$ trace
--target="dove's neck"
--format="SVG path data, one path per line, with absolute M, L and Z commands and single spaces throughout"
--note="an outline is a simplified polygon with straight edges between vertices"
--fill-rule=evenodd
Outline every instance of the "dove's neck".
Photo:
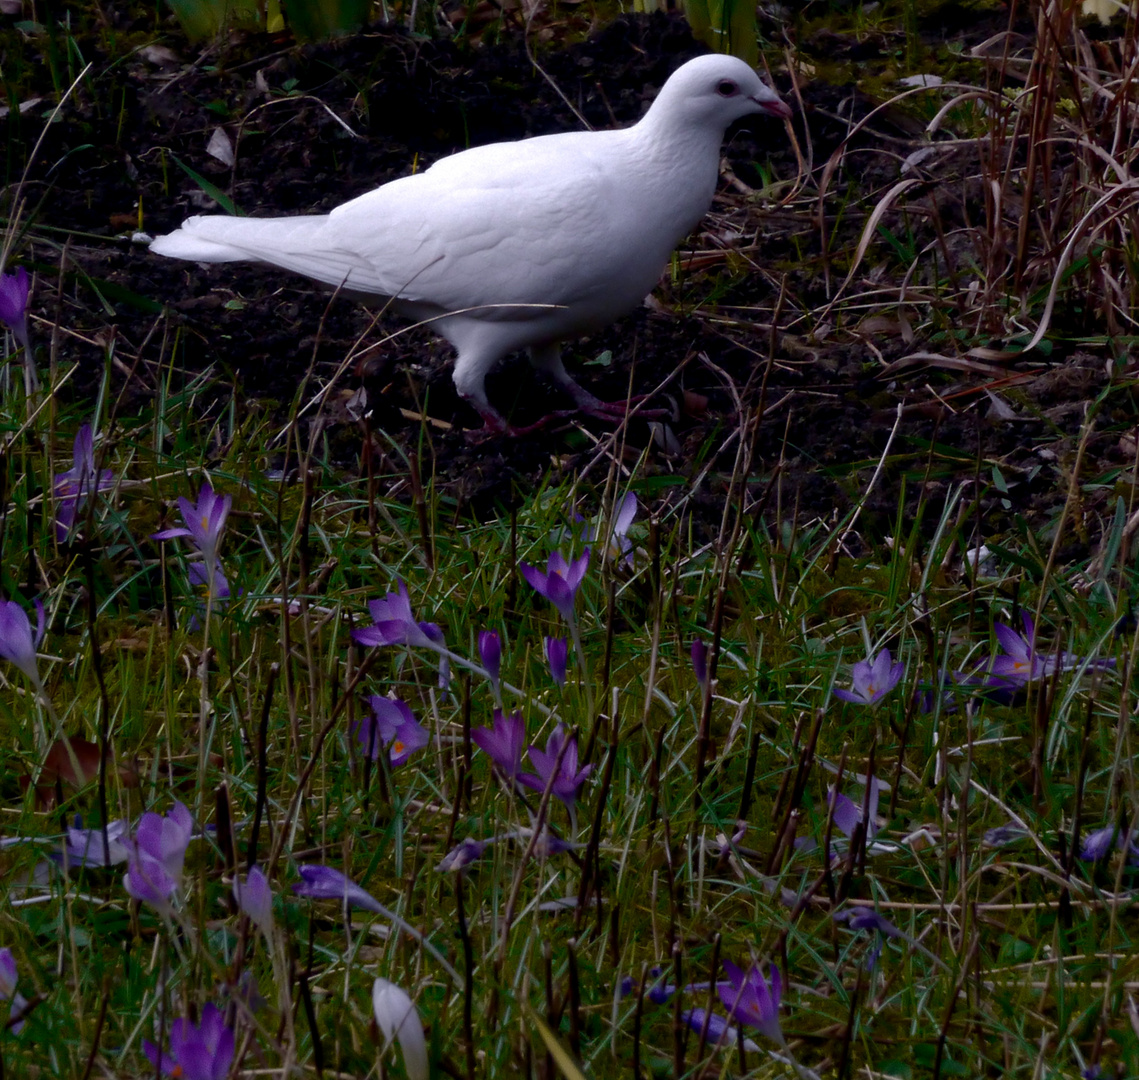
M 686 231 L 692 228 L 709 209 L 717 185 L 723 131 L 717 127 L 704 124 L 695 124 L 673 114 L 651 110 L 629 133 L 635 136 L 633 154 L 641 168 L 642 183 L 659 187 L 658 199 L 672 204 L 671 215 L 678 224 L 684 222 Z

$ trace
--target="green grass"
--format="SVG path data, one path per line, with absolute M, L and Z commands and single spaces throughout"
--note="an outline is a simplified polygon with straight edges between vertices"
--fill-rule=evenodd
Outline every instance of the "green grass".
M 706 988 L 662 1005 L 616 987 L 658 965 L 678 984 L 706 983 L 718 958 L 777 963 L 788 981 L 781 1020 L 796 1062 L 822 1075 L 868 1068 L 892 1075 L 1034 1075 L 1039 1053 L 1068 1075 L 1098 1054 L 1110 1069 L 1139 1070 L 1139 1046 L 1128 1022 L 1133 870 L 1116 853 L 1099 865 L 1073 859 L 1072 838 L 1132 815 L 1134 779 L 1123 672 L 1134 634 L 1112 634 L 1133 587 L 1119 517 L 1104 566 L 1050 571 L 1027 549 L 997 558 L 975 582 L 959 558 L 968 537 L 952 500 L 924 525 L 900 515 L 892 549 L 857 562 L 835 554 L 838 528 L 785 528 L 777 540 L 729 507 L 720 543 L 700 543 L 683 499 L 643 495 L 632 569 L 595 553 L 576 604 L 589 682 L 573 667 L 564 693 L 547 676 L 541 640 L 566 628 L 517 573 L 517 560 L 541 565 L 614 500 L 618 485 L 546 487 L 498 520 L 460 521 L 428 482 L 422 507 L 370 498 L 366 481 L 341 473 L 303 446 L 280 473 L 267 471 L 273 430 L 258 418 L 201 428 L 191 409 L 203 384 L 173 385 L 151 415 L 111 424 L 96 453 L 119 482 L 96 499 L 70 542 L 56 544 L 47 494 L 82 417 L 43 408 L 29 425 L 16 390 L 3 398 L 4 592 L 24 603 L 41 596 L 50 619 L 39 662 L 50 704 L 66 733 L 114 748 L 105 787 L 40 780 L 49 808 L 20 787 L 44 762 L 34 732 L 51 717 L 10 666 L 2 695 L 7 848 L 1 941 L 14 952 L 31 1013 L 0 1041 L 6 1075 L 83 1076 L 90 1055 L 110 1075 L 147 1075 L 140 1039 L 210 1001 L 223 1005 L 248 972 L 266 1004 L 231 1009 L 242 1067 L 374 1073 L 378 1053 L 369 1026 L 371 980 L 381 974 L 409 991 L 428 1027 L 435 1068 L 502 1077 L 545 1061 L 539 1016 L 589 1076 L 627 1074 L 633 1061 L 664 1076 L 740 1070 L 738 1051 L 699 1046 L 677 1009 L 709 1006 Z M 494 702 L 486 681 L 455 669 L 444 692 L 433 653 L 397 646 L 361 651 L 348 636 L 398 578 L 407 582 L 415 618 L 438 622 L 451 649 L 477 663 L 477 631 L 493 627 L 503 637 L 507 708 L 522 710 L 530 742 L 541 744 L 557 721 L 575 730 L 595 769 L 580 794 L 577 834 L 556 798 L 544 815 L 574 851 L 522 860 L 540 794 L 512 795 L 464 740 L 464 727 L 489 725 Z M 127 897 L 120 867 L 64 875 L 44 860 L 74 813 L 95 824 L 104 800 L 109 817 L 132 819 L 181 799 L 208 833 L 190 842 L 184 890 L 169 920 Z M 1041 615 L 1040 648 L 1118 659 L 1117 671 L 1057 673 L 1011 704 L 951 693 L 931 714 L 916 709 L 914 694 L 941 670 L 973 670 L 994 650 L 993 620 L 1012 622 L 1011 598 Z M 147 539 L 206 478 L 234 500 L 220 556 L 235 595 L 190 629 L 200 599 L 185 586 L 188 542 Z M 432 733 L 429 745 L 396 770 L 365 764 L 349 731 L 368 693 L 399 695 Z M 316 860 L 341 869 L 424 934 L 464 977 L 457 985 L 417 942 L 378 918 L 291 896 L 297 864 Z M 828 870 L 821 856 L 831 783 L 860 804 L 870 766 L 887 784 L 877 837 L 839 852 Z M 277 893 L 273 950 L 238 918 L 229 899 L 234 860 L 248 862 L 261 783 L 265 790 L 255 853 Z M 901 685 L 874 708 L 839 703 L 828 691 L 849 682 L 848 665 L 885 645 L 906 665 Z M 687 655 L 695 635 L 711 641 L 721 627 L 706 763 L 698 786 L 702 701 Z M 902 932 L 867 970 L 869 940 L 831 917 L 855 903 L 871 903 Z M 434 869 L 453 845 L 500 837 L 461 878 Z M 769 1044 L 743 1058 L 761 1076 L 786 1073 Z M 986 844 L 986 832 L 1013 820 L 1024 832 L 1007 847 Z

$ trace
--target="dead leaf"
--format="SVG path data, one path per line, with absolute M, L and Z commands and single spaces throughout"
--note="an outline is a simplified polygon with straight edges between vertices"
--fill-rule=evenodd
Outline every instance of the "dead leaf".
M 232 167 L 235 163 L 235 156 L 232 142 L 226 132 L 220 127 L 215 127 L 206 149 L 208 154 L 228 167 Z

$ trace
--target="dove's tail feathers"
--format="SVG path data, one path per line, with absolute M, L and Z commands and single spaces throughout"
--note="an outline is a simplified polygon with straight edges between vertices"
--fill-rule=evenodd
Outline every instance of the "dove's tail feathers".
M 327 231 L 328 215 L 313 215 L 285 218 L 253 218 L 212 215 L 190 217 L 178 230 L 152 241 L 150 251 L 166 257 L 209 263 L 244 261 L 265 263 L 309 277 L 334 288 L 344 287 L 364 293 L 386 295 L 389 288 L 374 266 L 353 252 L 329 243 Z
M 178 229 L 153 241 L 149 249 L 158 255 L 202 262 L 258 261 L 275 262 L 274 255 L 301 246 L 311 237 L 314 225 L 323 224 L 327 219 L 324 215 L 293 218 L 262 219 L 213 215 L 191 217 Z

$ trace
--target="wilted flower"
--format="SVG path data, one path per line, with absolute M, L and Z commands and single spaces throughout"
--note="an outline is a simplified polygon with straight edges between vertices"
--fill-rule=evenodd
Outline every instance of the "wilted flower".
M 303 881 L 292 885 L 295 895 L 316 899 L 332 899 L 340 901 L 346 908 L 354 906 L 379 914 L 390 921 L 415 939 L 433 956 L 456 983 L 463 982 L 453 967 L 440 952 L 425 936 L 400 916 L 383 906 L 365 890 L 342 873 L 328 866 L 317 864 L 309 864 L 298 867 Z
M 892 664 L 891 655 L 888 649 L 882 649 L 872 662 L 868 660 L 857 662 L 852 669 L 853 690 L 849 691 L 839 688 L 834 688 L 834 695 L 847 702 L 871 705 L 875 704 L 898 684 L 904 671 L 904 663 Z
M 464 871 L 467 867 L 480 858 L 487 847 L 494 840 L 478 841 L 471 838 L 467 838 L 445 855 L 436 868 L 438 872 Z
M 367 646 L 374 646 L 400 644 L 436 649 L 438 644 L 431 632 L 439 630 L 435 624 L 417 622 L 412 615 L 407 589 L 402 580 L 397 580 L 398 592 L 388 592 L 382 599 L 370 601 L 368 605 L 373 622 L 373 626 L 354 630 L 351 634 L 357 643 Z M 439 642 L 443 637 L 439 631 Z
M 165 540 L 180 537 L 189 537 L 202 554 L 204 563 L 211 573 L 219 564 L 218 552 L 222 533 L 232 502 L 232 497 L 217 495 L 208 481 L 203 484 L 196 506 L 184 497 L 179 497 L 179 508 L 185 526 L 163 530 L 152 535 L 152 539 Z
M 471 730 L 471 740 L 491 758 L 495 766 L 509 781 L 513 781 L 520 772 L 525 741 L 525 725 L 521 712 L 517 710 L 507 718 L 500 709 L 495 709 L 493 715 L 493 728 L 482 727 Z
M 501 643 L 498 633 L 492 630 L 485 630 L 479 632 L 478 647 L 481 661 L 488 674 L 496 696 L 499 692 L 499 682 L 501 663 Z
M 531 850 L 532 855 L 540 859 L 546 859 L 555 855 L 576 849 L 582 846 L 566 840 L 556 835 L 548 828 L 543 828 L 534 840 Z M 528 843 L 534 831 L 528 828 L 518 829 L 513 835 L 518 841 Z
M 764 978 L 760 966 L 755 964 L 746 972 L 726 960 L 723 965 L 731 985 L 718 984 L 717 988 L 721 1001 L 727 1010 L 730 1018 L 740 1023 L 754 1027 L 781 1045 L 784 1041 L 779 1022 L 779 1011 L 782 987 L 781 978 L 778 968 L 772 964 L 770 982 Z
M 558 551 L 549 556 L 546 574 L 526 563 L 519 564 L 521 571 L 527 582 L 541 595 L 550 601 L 571 625 L 574 619 L 574 602 L 577 591 L 584 577 L 590 558 L 590 549 L 586 548 L 581 555 L 571 563 Z
M 75 826 L 68 829 L 62 850 L 67 866 L 75 868 L 108 866 L 128 861 L 132 850 L 129 840 L 128 823 L 121 819 L 109 822 L 104 830 L 100 828 L 83 829 L 81 817 L 77 816 Z M 106 838 L 106 848 L 104 844 L 104 834 Z
M 45 628 L 45 615 L 42 603 L 37 599 L 34 603 L 37 614 L 37 626 L 34 636 L 26 610 L 14 601 L 0 601 L 0 656 L 10 661 L 26 675 L 38 689 L 42 688 L 36 657 L 36 651 L 44 636 Z
M 882 951 L 883 938 L 903 938 L 907 937 L 896 926 L 872 909 L 864 906 L 858 906 L 834 914 L 833 918 L 837 922 L 845 922 L 853 931 L 864 931 L 876 935 L 875 941 L 866 958 L 866 969 L 873 969 Z
M 544 647 L 552 678 L 559 687 L 564 687 L 566 681 L 568 652 L 568 642 L 563 638 L 544 637 Z
M 385 1048 L 394 1040 L 400 1047 L 408 1080 L 427 1080 L 429 1073 L 429 1063 L 423 1027 L 413 1002 L 404 990 L 384 978 L 376 978 L 373 988 L 373 1011 L 376 1022 L 385 1038 Z
M 115 478 L 112 469 L 96 473 L 93 448 L 94 442 L 91 423 L 84 423 L 76 434 L 73 447 L 73 463 L 70 469 L 55 475 L 53 482 L 53 489 L 57 503 L 57 510 L 55 523 L 57 539 L 62 543 L 66 538 L 87 498 L 96 492 L 106 490 L 114 486 Z
M 368 698 L 373 715 L 358 722 L 356 729 L 357 738 L 363 747 L 365 754 L 373 760 L 379 756 L 379 744 L 390 746 L 389 759 L 392 766 L 402 765 L 416 751 L 427 745 L 429 741 L 428 734 L 416 721 L 409 707 L 400 700 L 374 695 Z
M 225 1025 L 222 1013 L 211 1002 L 203 1008 L 200 1023 L 194 1026 L 188 1018 L 177 1018 L 170 1027 L 170 1053 L 163 1053 L 156 1044 L 143 1040 L 143 1049 L 150 1062 L 168 1076 L 179 1077 L 183 1080 L 227 1080 L 234 1054 L 235 1042 L 233 1030 Z
M 22 1015 L 28 1003 L 26 999 L 17 992 L 18 974 L 16 963 L 13 954 L 8 947 L 0 949 L 0 1000 L 7 1000 L 11 1001 L 10 1012 L 10 1019 Z M 18 1033 L 24 1025 L 22 1019 L 10 1024 L 12 1030 Z
M 267 938 L 271 938 L 273 927 L 272 904 L 272 893 L 267 880 L 262 872 L 257 866 L 253 866 L 248 872 L 243 883 L 235 879 L 233 883 L 233 894 L 238 907 L 261 931 Z
M 1027 828 L 1010 822 L 1004 825 L 991 828 L 984 833 L 982 840 L 984 847 L 1003 847 L 1019 841 L 1031 835 Z
M 537 771 L 537 775 L 526 773 L 517 777 L 521 783 L 540 792 L 550 787 L 553 795 L 561 801 L 572 814 L 578 791 L 594 767 L 590 764 L 578 770 L 578 754 L 576 737 L 568 737 L 568 744 L 563 755 L 562 750 L 567 738 L 564 726 L 559 724 L 548 738 L 545 751 L 541 751 L 534 745 L 530 746 L 528 753 L 531 762 Z M 559 754 L 562 760 L 558 764 Z
M 29 293 L 29 279 L 26 269 L 21 266 L 12 275 L 0 273 L 0 320 L 9 326 L 18 343 L 25 349 L 29 349 L 29 339 L 27 327 L 27 305 Z

